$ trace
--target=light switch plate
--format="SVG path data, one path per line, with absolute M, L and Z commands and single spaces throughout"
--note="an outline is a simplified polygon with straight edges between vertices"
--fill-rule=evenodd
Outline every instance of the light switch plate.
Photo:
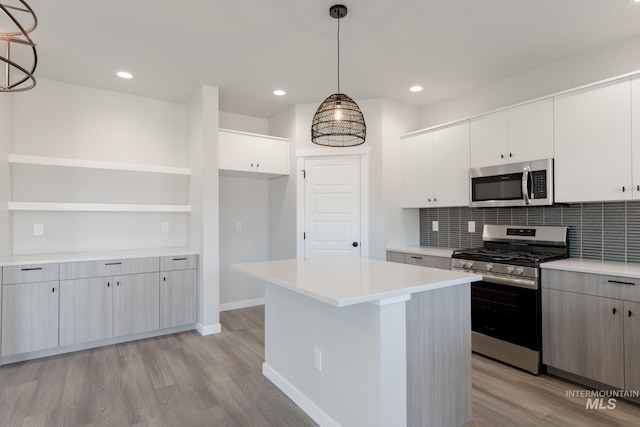
M 236 221 L 236 231 L 241 231 L 243 227 L 242 221 Z
M 476 231 L 476 225 L 475 221 L 468 221 L 468 232 L 471 233 L 475 233 Z
M 436 232 L 439 231 L 439 222 L 437 221 L 432 221 L 432 231 Z
M 40 236 L 44 234 L 44 225 L 41 223 L 35 223 L 33 228 L 33 232 L 35 236 Z
M 164 234 L 165 233 L 169 232 L 169 223 L 167 222 L 162 222 L 161 225 L 161 230 Z

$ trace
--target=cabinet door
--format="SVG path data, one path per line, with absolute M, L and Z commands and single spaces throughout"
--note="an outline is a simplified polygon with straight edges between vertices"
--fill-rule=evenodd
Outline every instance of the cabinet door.
M 555 155 L 555 197 L 557 202 L 574 202 L 624 200 L 632 198 L 631 149 L 631 94 L 630 79 L 626 78 L 580 91 L 556 97 L 554 109 Z
M 433 131 L 433 169 L 434 205 L 443 207 L 462 206 L 467 206 L 469 202 L 469 126 L 468 121 L 464 123 Z
M 432 145 L 433 137 L 432 133 L 425 133 L 406 138 L 402 142 L 403 166 L 403 189 L 404 207 L 430 207 L 433 203 L 433 156 Z
M 166 328 L 196 323 L 196 288 L 197 270 L 193 269 L 181 270 L 162 272 L 160 280 L 160 328 Z
M 251 171 L 254 167 L 254 140 L 252 136 L 231 132 L 219 131 L 218 135 L 219 153 L 218 165 L 219 169 L 239 171 Z
M 509 160 L 507 122 L 507 111 L 501 111 L 476 118 L 470 120 L 470 165 L 472 168 L 497 165 L 505 163 Z
M 509 109 L 507 112 L 508 118 L 508 150 L 511 155 L 508 162 L 519 162 L 549 158 L 553 158 L 554 154 L 553 125 L 553 99 L 549 98 Z
M 60 284 L 60 345 L 64 346 L 104 339 L 112 337 L 112 315 L 113 305 L 112 292 L 114 283 L 112 278 L 91 278 L 85 279 L 63 280 Z
M 113 302 L 113 333 L 114 337 L 134 334 L 159 329 L 159 273 L 132 274 L 114 277 L 115 284 Z
M 640 75 L 636 75 L 631 79 L 632 93 L 632 159 L 633 163 L 632 167 L 633 181 L 633 193 L 635 199 L 640 199 Z
M 573 293 L 542 288 L 543 334 L 543 363 L 617 388 L 624 388 L 623 337 L 623 302 L 620 300 Z
M 17 354 L 58 347 L 58 320 L 59 298 L 59 286 L 57 281 L 24 284 L 4 285 L 2 289 L 3 293 L 2 308 L 2 356 Z
M 624 388 L 627 390 L 640 390 L 640 303 L 624 301 L 624 335 L 625 357 L 625 381 Z
M 255 144 L 254 149 L 255 171 L 265 173 L 283 175 L 289 175 L 289 142 L 270 138 L 255 136 L 254 141 Z

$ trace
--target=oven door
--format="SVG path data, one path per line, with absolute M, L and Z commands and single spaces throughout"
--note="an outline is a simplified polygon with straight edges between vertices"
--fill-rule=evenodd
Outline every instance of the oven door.
M 541 349 L 541 330 L 540 307 L 541 297 L 539 289 L 535 289 L 492 282 L 486 275 L 484 280 L 472 283 L 471 292 L 472 330 L 478 333 L 537 351 Z

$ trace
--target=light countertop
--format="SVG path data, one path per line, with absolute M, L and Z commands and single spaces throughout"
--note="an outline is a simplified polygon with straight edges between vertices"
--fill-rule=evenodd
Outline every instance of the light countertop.
M 387 247 L 386 249 L 387 251 L 407 253 L 419 255 L 434 256 L 441 257 L 450 258 L 454 250 L 450 248 L 444 248 L 428 246 L 397 246 L 395 247 Z
M 640 263 L 631 263 L 578 259 L 566 259 L 556 261 L 541 263 L 542 269 L 550 269 L 595 274 L 621 276 L 633 278 L 640 278 Z
M 481 280 L 482 276 L 478 275 L 377 260 L 346 257 L 325 257 L 327 258 L 297 259 L 238 264 L 231 265 L 233 269 L 337 307 L 342 307 L 406 295 Z
M 49 254 L 39 254 L 14 256 L 0 260 L 0 266 L 9 266 L 33 264 L 42 264 L 67 262 L 88 261 L 140 258 L 185 255 L 197 255 L 198 253 L 186 248 L 164 248 L 162 249 L 150 249 L 130 250 L 110 251 L 88 252 L 57 253 Z

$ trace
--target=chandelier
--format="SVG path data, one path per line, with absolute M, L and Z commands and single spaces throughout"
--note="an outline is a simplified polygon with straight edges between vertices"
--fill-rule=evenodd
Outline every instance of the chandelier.
M 335 5 L 330 8 L 330 16 L 338 20 L 337 42 L 338 50 L 337 72 L 338 76 L 338 92 L 329 96 L 318 108 L 312 120 L 311 135 L 312 142 L 319 145 L 335 147 L 346 147 L 359 145 L 364 143 L 366 138 L 366 124 L 362 113 L 356 102 L 346 94 L 340 93 L 340 19 L 347 15 L 347 7 L 343 5 Z
M 0 83 L 0 92 L 13 92 L 29 90 L 37 84 L 34 75 L 37 64 L 37 57 L 36 46 L 29 34 L 37 27 L 37 17 L 29 5 L 24 0 L 18 0 L 21 5 L 4 2 L 0 2 L 0 8 L 6 16 L 4 20 L 0 22 L 0 49 L 4 45 L 4 52 L 0 52 L 0 65 L 4 64 L 4 78 Z M 20 65 L 12 56 L 12 49 L 24 45 L 32 58 L 31 65 Z M 26 19 L 31 26 L 23 25 Z M 9 29 L 5 28 L 7 24 Z

